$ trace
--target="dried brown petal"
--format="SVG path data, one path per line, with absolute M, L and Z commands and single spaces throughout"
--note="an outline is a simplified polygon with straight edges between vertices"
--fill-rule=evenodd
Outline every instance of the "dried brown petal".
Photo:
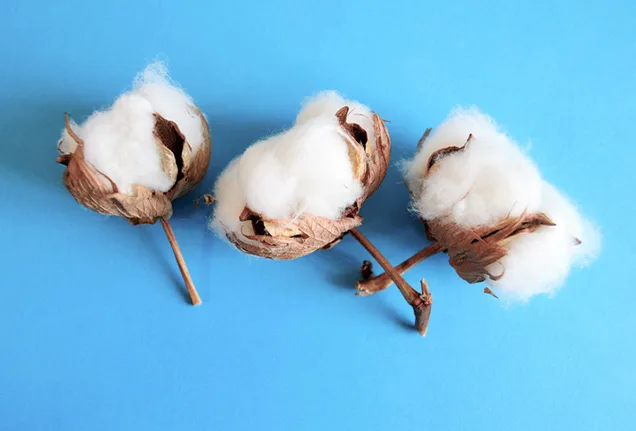
M 490 289 L 491 288 L 485 287 L 483 291 L 486 294 L 493 296 L 494 298 L 499 299 L 499 297 Z
M 273 259 L 288 260 L 304 256 L 312 252 L 330 245 L 335 241 L 339 240 L 344 233 L 361 224 L 362 218 L 358 216 L 347 217 L 337 220 L 328 219 L 307 214 L 302 214 L 294 223 L 296 235 L 292 236 L 273 236 L 267 231 L 251 235 L 244 235 L 245 241 L 231 233 L 227 235 L 229 240 L 235 244 L 239 249 L 247 253 Z M 267 223 L 270 227 L 272 221 L 263 219 L 263 224 Z M 281 220 L 275 224 L 280 227 Z
M 117 209 L 120 215 L 128 219 L 130 223 L 134 225 L 141 224 L 153 224 L 160 218 L 169 219 L 172 215 L 172 206 L 171 202 L 164 193 L 139 185 L 134 186 L 132 195 L 118 193 L 110 195 L 109 199 Z
M 424 133 L 418 142 L 416 150 L 416 155 L 421 150 L 426 141 L 430 135 L 431 131 L 432 133 L 432 128 L 427 128 Z
M 344 238 L 345 234 L 343 233 L 342 235 L 330 243 L 325 246 L 320 249 L 322 250 L 329 250 L 334 247 L 341 242 Z
M 297 236 L 302 234 L 298 226 L 290 220 L 283 220 L 280 219 L 276 220 L 263 220 L 263 224 L 265 229 L 271 236 L 284 237 L 292 237 Z
M 376 191 L 384 179 L 386 175 L 390 161 L 391 141 L 388 131 L 382 119 L 375 113 L 373 113 L 373 123 L 375 140 L 375 144 L 372 149 L 367 146 L 367 169 L 365 178 L 363 181 L 364 190 L 362 195 L 357 201 L 359 207 L 361 207 L 365 200 Z
M 448 156 L 465 151 L 473 136 L 474 135 L 470 134 L 467 139 L 464 145 L 460 147 L 456 146 L 451 146 L 439 149 L 431 154 L 427 163 L 427 171 L 425 175 L 427 176 L 433 173 L 438 167 L 437 163 L 441 160 Z M 421 139 L 426 139 L 426 135 Z
M 194 203 L 195 207 L 199 208 L 200 202 L 203 198 L 203 202 L 207 207 L 215 202 L 215 199 L 213 195 L 209 194 L 205 194 L 201 197 L 197 197 L 194 201 Z
M 554 226 L 553 222 L 544 214 L 529 214 L 525 213 L 517 217 L 509 217 L 492 226 L 484 226 L 477 228 L 468 228 L 441 220 L 434 220 L 425 222 L 426 229 L 433 239 L 439 243 L 448 251 L 449 261 L 460 277 L 470 283 L 475 283 L 484 281 L 488 278 L 492 280 L 498 280 L 504 275 L 503 268 L 501 274 L 491 274 L 486 268 L 502 259 L 507 254 L 508 250 L 505 245 L 513 238 L 519 235 L 533 232 L 541 226 Z
M 349 106 L 343 106 L 336 114 L 342 128 L 344 129 L 346 141 L 348 148 L 348 153 L 352 166 L 353 174 L 355 179 L 362 181 L 366 173 L 367 167 L 366 158 L 367 134 L 361 126 L 355 123 L 348 123 L 346 121 L 349 110 Z
M 191 107 L 200 118 L 203 125 L 204 138 L 202 143 L 195 153 L 193 153 L 190 145 L 185 140 L 181 154 L 181 160 L 183 161 L 182 176 L 178 177 L 176 184 L 166 193 L 169 199 L 173 200 L 186 194 L 194 188 L 204 177 L 207 171 L 209 165 L 211 154 L 211 142 L 208 124 L 203 114 L 195 107 Z
M 99 172 L 96 168 L 88 163 L 84 159 L 84 141 L 72 130 L 68 116 L 69 115 L 65 115 L 65 125 L 68 135 L 74 140 L 77 145 L 75 152 L 71 154 L 63 154 L 57 158 L 57 162 L 66 165 L 67 168 L 63 175 L 63 181 L 66 187 L 77 202 L 97 212 L 104 214 L 115 214 L 116 210 L 107 197 L 117 190 L 116 185 L 107 177 Z
M 163 172 L 169 177 L 171 181 L 176 183 L 182 177 L 183 161 L 181 154 L 183 150 L 185 139 L 179 128 L 175 122 L 168 120 L 156 113 L 154 114 L 155 122 L 155 127 L 153 133 L 157 142 L 160 153 Z
M 215 200 L 214 196 L 213 196 L 210 194 L 204 194 L 203 196 L 205 205 L 211 205 Z

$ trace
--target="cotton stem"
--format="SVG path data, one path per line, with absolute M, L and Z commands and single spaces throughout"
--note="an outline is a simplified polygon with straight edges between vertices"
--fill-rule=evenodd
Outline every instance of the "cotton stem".
M 426 335 L 432 304 L 432 297 L 424 280 L 421 281 L 422 289 L 422 294 L 419 293 L 408 284 L 388 261 L 379 251 L 357 228 L 353 228 L 349 232 L 371 255 L 381 266 L 396 285 L 407 302 L 412 306 L 415 316 L 415 327 L 422 336 Z
M 374 294 L 389 287 L 393 282 L 391 276 L 386 272 L 377 276 L 368 278 L 370 271 L 370 266 L 365 261 L 361 269 L 363 280 L 357 282 L 356 285 L 357 294 L 361 296 L 365 296 Z M 443 247 L 437 243 L 433 243 L 416 253 L 394 268 L 396 272 L 401 275 L 419 263 L 443 250 Z
M 161 223 L 174 253 L 178 265 L 190 297 L 191 301 L 194 306 L 200 305 L 202 302 L 192 280 L 191 276 L 179 247 L 174 233 L 170 223 L 168 220 L 161 218 Z

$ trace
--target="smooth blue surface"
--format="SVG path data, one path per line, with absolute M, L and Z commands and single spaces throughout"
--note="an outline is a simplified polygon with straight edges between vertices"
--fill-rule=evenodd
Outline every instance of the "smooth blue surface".
M 630 1 L 439 2 L 331 1 L 156 2 L 4 1 L 0 4 L 0 269 L 0 431 L 62 430 L 632 430 L 636 419 L 636 358 L 633 272 L 636 262 L 634 226 L 636 58 L 635 3 Z M 412 313 L 395 289 L 369 298 L 354 297 L 352 287 L 365 251 L 349 237 L 335 249 L 292 262 L 261 261 L 238 253 L 205 231 L 207 210 L 195 210 L 191 199 L 209 189 L 225 164 L 254 140 L 291 124 L 303 97 L 331 87 L 368 104 L 389 121 L 394 142 L 393 161 L 411 154 L 424 128 L 438 124 L 455 104 L 475 104 L 496 118 L 522 143 L 532 143 L 532 153 L 545 176 L 574 198 L 604 232 L 604 253 L 590 269 L 574 272 L 555 299 L 539 298 L 527 305 L 508 309 L 458 278 L 442 256 L 432 259 L 407 275 L 412 284 L 425 275 L 434 291 L 435 303 L 429 335 L 423 340 L 411 329 Z M 79 119 L 115 100 L 147 62 L 158 56 L 168 60 L 172 76 L 193 95 L 210 120 L 214 156 L 208 175 L 195 193 L 176 204 L 173 226 L 205 304 L 197 309 L 188 305 L 171 251 L 159 226 L 131 227 L 124 220 L 100 216 L 78 206 L 61 184 L 62 167 L 54 163 L 64 111 Z M 406 212 L 408 196 L 394 165 L 382 187 L 363 208 L 363 230 L 395 264 L 425 244 L 421 225 Z

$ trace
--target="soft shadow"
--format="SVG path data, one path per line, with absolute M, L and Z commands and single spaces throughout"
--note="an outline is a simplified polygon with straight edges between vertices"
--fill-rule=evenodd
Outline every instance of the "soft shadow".
M 55 193 L 66 193 L 61 179 L 64 167 L 55 163 L 58 155 L 57 144 L 64 126 L 64 113 L 66 112 L 77 121 L 82 121 L 94 110 L 99 108 L 100 104 L 94 101 L 78 101 L 72 102 L 55 101 L 45 102 L 29 100 L 25 101 L 17 100 L 11 100 L 12 108 L 7 110 L 4 116 L 0 118 L 0 128 L 3 133 L 3 155 L 0 159 L 0 169 L 10 175 L 19 177 L 20 181 L 16 183 L 16 187 L 23 187 L 28 184 L 35 184 L 38 188 Z
M 91 99 L 70 101 L 58 100 L 45 101 L 37 100 L 17 100 L 13 99 L 2 103 L 11 103 L 12 107 L 0 119 L 0 129 L 3 133 L 3 155 L 0 159 L 0 170 L 18 176 L 22 181 L 34 183 L 43 188 L 56 193 L 66 192 L 61 180 L 64 167 L 55 163 L 58 155 L 57 145 L 64 127 L 64 112 L 80 124 L 95 110 L 102 109 L 110 103 Z M 191 193 L 174 203 L 180 218 L 186 218 L 190 215 L 198 212 L 193 200 L 202 194 L 211 192 L 215 179 L 232 158 L 239 154 L 248 146 L 259 139 L 283 129 L 287 125 L 280 121 L 264 119 L 250 120 L 249 114 L 241 114 L 242 120 L 238 122 L 235 118 L 215 115 L 208 118 L 212 141 L 212 158 L 206 177 Z
M 201 198 L 198 207 L 194 202 L 206 193 L 212 193 L 216 179 L 233 158 L 241 154 L 248 146 L 257 141 L 282 130 L 287 125 L 280 121 L 273 118 L 261 118 L 251 119 L 249 114 L 241 114 L 241 122 L 234 117 L 215 114 L 207 116 L 211 139 L 211 161 L 206 176 L 189 194 L 177 200 L 173 204 L 175 219 L 197 219 L 203 223 L 211 215 L 213 206 L 206 206 Z M 201 109 L 205 113 L 205 106 Z
M 349 248 L 351 244 L 346 244 L 347 236 L 345 239 L 329 250 L 320 250 L 311 255 L 313 262 L 312 266 L 318 268 L 320 273 L 329 283 L 335 287 L 350 290 L 353 294 L 355 291 L 355 283 L 360 277 L 360 273 L 359 269 L 362 262 L 354 250 Z
M 153 269 L 161 270 L 167 279 L 171 280 L 175 288 L 174 291 L 185 303 L 190 304 L 190 298 L 180 273 L 174 260 L 169 260 L 166 253 L 166 248 L 170 249 L 169 256 L 173 256 L 167 239 L 165 239 L 165 245 L 159 245 L 158 241 L 158 237 L 156 233 L 149 230 L 154 229 L 160 231 L 159 235 L 165 235 L 161 226 L 158 222 L 157 224 L 149 226 L 139 226 L 135 227 L 135 233 L 138 239 L 143 245 L 144 252 L 152 255 L 157 262 Z
M 410 143 L 400 135 L 392 134 L 392 146 L 391 163 L 384 180 L 378 189 L 364 204 L 360 213 L 365 219 L 363 225 L 364 231 L 376 237 L 388 237 L 402 248 L 412 250 L 419 250 L 426 242 L 423 227 L 416 216 L 409 209 L 411 198 L 405 185 L 402 173 L 398 165 L 404 158 L 413 156 L 409 149 L 415 150 L 415 144 Z
M 360 280 L 360 266 L 365 255 L 354 248 L 361 246 L 347 236 L 344 240 L 331 249 L 318 251 L 304 258 L 310 260 L 309 266 L 318 274 L 326 280 L 328 285 L 336 289 L 347 291 L 353 296 L 355 295 L 355 282 Z M 362 297 L 357 297 L 356 301 L 359 301 L 359 305 L 373 315 L 380 315 L 391 321 L 410 332 L 414 330 L 413 321 L 409 321 L 405 315 L 411 308 L 403 299 L 397 307 L 388 302 L 387 291 L 382 291 L 372 296 Z M 391 286 L 388 290 L 396 288 Z

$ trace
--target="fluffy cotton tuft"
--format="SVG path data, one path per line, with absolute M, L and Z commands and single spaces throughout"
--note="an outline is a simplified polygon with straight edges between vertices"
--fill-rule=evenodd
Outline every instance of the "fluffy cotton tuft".
M 504 270 L 504 276 L 499 280 L 488 283 L 507 299 L 524 301 L 537 294 L 553 294 L 564 282 L 572 266 L 586 266 L 596 258 L 600 250 L 601 239 L 600 234 L 594 225 L 581 217 L 574 205 L 553 186 L 546 182 L 542 183 L 542 203 L 539 210 L 548 216 L 556 225 L 552 226 L 543 226 L 533 233 L 516 236 L 507 244 L 508 254 L 499 262 L 486 268 L 493 274 L 499 274 Z
M 93 113 L 82 125 L 72 124 L 73 131 L 84 141 L 85 160 L 111 179 L 118 187 L 121 192 L 131 194 L 135 184 L 166 192 L 174 185 L 174 181 L 163 171 L 159 149 L 153 133 L 155 122 L 153 114 L 157 113 L 166 119 L 175 122 L 194 151 L 200 147 L 204 140 L 203 124 L 197 113 L 193 100 L 182 90 L 170 83 L 165 66 L 159 62 L 150 65 L 136 77 L 133 90 L 120 96 L 108 110 Z M 75 151 L 77 145 L 64 130 L 59 150 L 67 154 Z
M 313 97 L 306 100 L 296 119 L 296 125 L 300 125 L 305 123 L 318 117 L 333 117 L 336 112 L 345 105 L 349 107 L 349 111 L 347 119 L 350 122 L 359 124 L 367 133 L 368 137 L 367 145 L 375 146 L 375 138 L 372 112 L 368 107 L 356 101 L 345 99 L 335 91 L 331 90 L 322 92 Z
M 363 191 L 362 184 L 354 176 L 347 145 L 342 135 L 343 131 L 335 115 L 338 110 L 344 106 L 352 108 L 346 121 L 358 123 L 367 130 L 372 130 L 372 114 L 369 108 L 356 102 L 343 99 L 336 92 L 323 92 L 304 104 L 293 127 L 284 132 L 253 144 L 241 155 L 232 161 L 217 180 L 214 191 L 216 202 L 211 227 L 222 235 L 228 232 L 241 236 L 245 233 L 252 233 L 250 222 L 239 222 L 239 216 L 246 205 L 253 211 L 268 219 L 293 219 L 305 213 L 332 219 L 340 218 L 343 210 L 356 201 Z
M 600 235 L 592 224 L 582 218 L 574 206 L 550 184 L 542 180 L 534 164 L 519 148 L 515 142 L 502 131 L 491 118 L 475 109 L 459 109 L 453 111 L 448 119 L 431 134 L 413 160 L 405 162 L 405 180 L 413 196 L 413 207 L 424 220 L 439 220 L 471 228 L 493 225 L 509 216 L 515 217 L 525 213 L 545 213 L 557 226 L 542 226 L 532 233 L 513 236 L 502 243 L 508 250 L 508 255 L 485 269 L 493 275 L 504 274 L 500 280 L 488 282 L 491 287 L 508 299 L 524 301 L 536 294 L 553 293 L 561 286 L 573 265 L 585 265 L 595 258 L 600 248 Z M 429 158 L 438 150 L 452 146 L 460 147 L 466 145 L 465 150 L 452 153 L 439 159 L 429 174 Z M 471 140 L 466 144 L 468 138 L 472 134 Z
M 533 212 L 539 207 L 541 191 L 541 178 L 535 165 L 520 149 L 515 142 L 499 129 L 492 119 L 475 108 L 459 109 L 453 111 L 447 120 L 433 131 L 414 158 L 404 164 L 405 178 L 408 187 L 414 194 L 413 206 L 421 218 L 428 220 L 442 218 L 466 227 L 492 224 L 508 215 L 517 216 L 526 211 Z M 463 151 L 437 161 L 435 170 L 427 175 L 429 158 L 438 150 L 453 146 L 460 147 L 465 145 L 470 134 L 472 138 Z

